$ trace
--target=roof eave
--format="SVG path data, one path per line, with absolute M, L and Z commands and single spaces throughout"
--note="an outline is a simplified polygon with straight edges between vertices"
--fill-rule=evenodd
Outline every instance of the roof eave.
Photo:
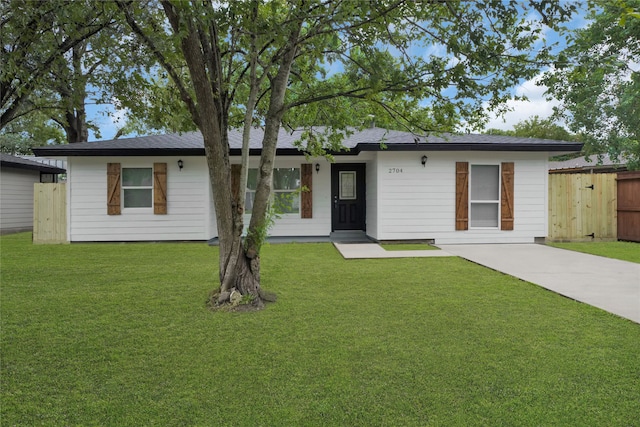
M 583 143 L 513 144 L 495 143 L 446 143 L 406 144 L 390 144 L 383 147 L 380 143 L 361 143 L 347 151 L 341 151 L 331 152 L 332 155 L 339 155 L 352 156 L 364 151 L 495 151 L 538 152 L 578 152 L 582 149 Z M 73 148 L 65 145 L 63 149 L 52 147 L 33 148 L 35 154 L 42 157 L 119 156 L 205 156 L 205 148 Z M 296 156 L 306 154 L 297 148 L 281 148 L 277 150 L 277 155 L 284 156 Z M 253 156 L 260 155 L 262 149 L 252 148 L 249 154 Z M 241 150 L 237 148 L 230 149 L 230 155 L 237 156 L 241 154 Z
M 120 156 L 174 156 L 178 155 L 191 156 L 205 156 L 204 148 L 102 148 L 92 149 L 72 148 L 63 150 L 46 147 L 32 149 L 37 156 L 46 157 L 74 157 L 89 156 L 93 157 Z
M 0 166 L 4 168 L 12 168 L 17 169 L 38 171 L 38 172 L 54 174 L 65 174 L 67 170 L 59 168 L 42 164 L 41 166 L 37 165 L 25 164 L 21 163 L 1 161 Z
M 538 144 L 529 144 L 525 143 L 521 144 L 487 143 L 454 143 L 447 142 L 443 143 L 389 145 L 382 149 L 379 144 L 358 144 L 359 151 L 508 151 L 531 152 L 572 152 L 581 151 L 583 143 L 560 143 Z

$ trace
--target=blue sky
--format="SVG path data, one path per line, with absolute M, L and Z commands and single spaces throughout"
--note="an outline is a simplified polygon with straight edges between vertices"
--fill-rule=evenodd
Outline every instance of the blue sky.
M 488 123 L 485 128 L 512 129 L 514 125 L 536 115 L 542 118 L 547 118 L 552 114 L 554 106 L 560 105 L 556 100 L 546 100 L 544 87 L 536 85 L 545 69 L 538 76 L 531 80 L 523 81 L 517 86 L 513 88 L 512 93 L 519 96 L 526 96 L 529 101 L 509 101 L 507 104 L 511 111 L 501 117 L 491 115 Z M 116 111 L 111 105 L 87 105 L 87 116 L 100 128 L 102 140 L 112 139 L 118 130 L 124 123 L 124 113 Z M 564 39 L 546 27 L 545 36 L 547 43 L 558 43 L 558 50 L 565 46 Z M 585 19 L 585 11 L 583 10 L 568 24 L 568 28 L 581 28 L 589 24 Z M 93 132 L 90 132 L 89 141 L 97 140 Z

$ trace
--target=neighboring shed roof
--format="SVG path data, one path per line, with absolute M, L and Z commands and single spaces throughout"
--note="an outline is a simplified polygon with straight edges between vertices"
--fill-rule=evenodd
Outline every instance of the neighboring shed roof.
M 573 159 L 562 161 L 549 162 L 549 171 L 553 173 L 577 172 L 588 171 L 598 171 L 602 172 L 607 171 L 621 171 L 626 170 L 626 160 L 622 157 L 615 161 L 607 154 L 603 154 L 599 159 L 598 155 L 591 155 L 586 158 L 583 156 Z
M 7 154 L 0 153 L 0 166 L 3 168 L 7 167 L 10 168 L 22 169 L 38 171 L 43 173 L 58 174 L 66 173 L 66 170 L 61 168 L 51 166 L 38 162 Z
M 440 136 L 423 137 L 407 132 L 373 128 L 355 132 L 344 139 L 343 145 L 350 150 L 341 154 L 357 154 L 362 151 L 383 151 L 381 143 L 385 144 L 386 150 L 393 151 L 537 151 L 570 152 L 579 151 L 582 147 L 581 143 L 530 138 L 525 138 L 491 135 L 469 134 L 448 134 Z M 155 135 L 123 139 L 33 148 L 37 156 L 103 156 L 124 155 L 128 156 L 165 155 L 205 155 L 202 135 L 198 131 L 179 134 Z M 281 128 L 278 139 L 278 155 L 297 155 L 301 152 L 295 144 L 301 138 L 302 130 L 288 131 Z M 242 133 L 238 129 L 229 132 L 229 141 L 232 155 L 239 155 L 242 143 Z M 259 154 L 263 135 L 263 128 L 254 128 L 251 135 L 250 154 Z

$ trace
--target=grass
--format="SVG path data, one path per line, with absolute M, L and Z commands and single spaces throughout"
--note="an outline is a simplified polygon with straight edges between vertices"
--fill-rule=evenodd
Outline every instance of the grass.
M 287 244 L 266 246 L 263 255 L 263 287 L 278 294 L 278 302 L 257 313 L 213 313 L 204 308 L 207 295 L 215 282 L 217 249 L 201 244 L 78 244 L 54 246 L 32 246 L 29 233 L 1 237 L 1 425 L 227 426 L 516 425 L 636 425 L 640 415 L 640 325 L 458 258 L 344 260 L 330 244 Z
M 440 250 L 436 247 L 425 243 L 384 243 L 379 245 L 385 249 L 385 250 L 390 251 L 397 251 L 418 250 Z
M 618 241 L 614 242 L 594 242 L 562 243 L 548 243 L 548 245 L 560 248 L 611 258 L 613 258 L 638 263 L 640 263 L 640 243 Z

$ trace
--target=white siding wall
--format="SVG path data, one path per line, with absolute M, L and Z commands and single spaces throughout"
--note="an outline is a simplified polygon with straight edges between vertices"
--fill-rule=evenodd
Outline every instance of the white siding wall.
M 422 153 L 416 152 L 409 153 L 385 152 L 378 155 L 378 195 L 377 240 L 434 239 L 437 244 L 466 243 L 518 243 L 533 242 L 535 237 L 546 236 L 547 177 L 546 162 L 546 153 L 507 153 L 439 152 L 426 153 L 429 158 L 425 168 L 420 161 Z M 498 164 L 502 162 L 515 162 L 514 187 L 515 221 L 513 231 L 489 230 L 477 230 L 455 231 L 455 164 L 458 160 L 474 164 Z
M 373 154 L 374 159 L 366 164 L 366 234 L 374 239 L 378 239 L 379 232 L 378 229 L 378 187 L 379 171 L 377 160 L 379 155 L 376 151 Z
M 547 182 L 546 153 L 505 153 L 431 152 L 425 168 L 421 164 L 422 152 L 369 152 L 360 155 L 335 158 L 338 163 L 366 163 L 367 235 L 379 240 L 435 239 L 438 244 L 458 243 L 531 242 L 536 238 L 546 235 Z M 165 240 L 205 240 L 218 235 L 205 157 L 199 157 L 72 157 L 68 163 L 68 232 L 70 241 L 142 241 Z M 514 192 L 515 218 L 514 231 L 486 230 L 455 231 L 455 161 L 465 161 L 471 164 L 497 164 L 507 161 L 515 162 Z M 120 216 L 107 216 L 107 182 L 106 165 L 111 162 L 121 163 L 122 167 L 152 167 L 154 162 L 167 162 L 167 167 L 168 215 L 154 215 L 152 209 L 123 209 Z M 303 163 L 313 163 L 313 218 L 303 220 L 299 214 L 282 215 L 270 232 L 271 236 L 328 236 L 331 231 L 331 164 L 324 159 L 307 159 L 303 156 L 283 156 L 276 159 L 276 167 L 299 167 Z M 258 167 L 258 157 L 250 159 L 250 167 Z M 181 172 L 176 163 L 179 158 L 185 162 Z M 315 171 L 315 163 L 320 163 L 320 172 Z M 239 158 L 231 158 L 232 163 L 239 163 Z M 245 223 L 249 223 L 250 216 L 246 216 Z
M 34 183 L 40 182 L 40 172 L 34 171 L 3 167 L 1 172 L 0 185 L 0 192 L 1 196 L 0 205 L 0 229 L 3 231 L 9 231 L 28 230 L 33 228 L 33 205 Z
M 71 157 L 68 162 L 68 177 L 67 192 L 69 210 L 68 221 L 69 241 L 144 241 L 167 240 L 207 240 L 210 236 L 209 212 L 210 198 L 205 157 Z M 107 215 L 107 163 L 120 163 L 123 168 L 132 167 L 152 167 L 154 162 L 167 162 L 167 215 L 154 215 L 152 208 L 122 209 L 121 215 Z M 181 172 L 176 164 L 179 158 L 184 161 L 184 167 Z

